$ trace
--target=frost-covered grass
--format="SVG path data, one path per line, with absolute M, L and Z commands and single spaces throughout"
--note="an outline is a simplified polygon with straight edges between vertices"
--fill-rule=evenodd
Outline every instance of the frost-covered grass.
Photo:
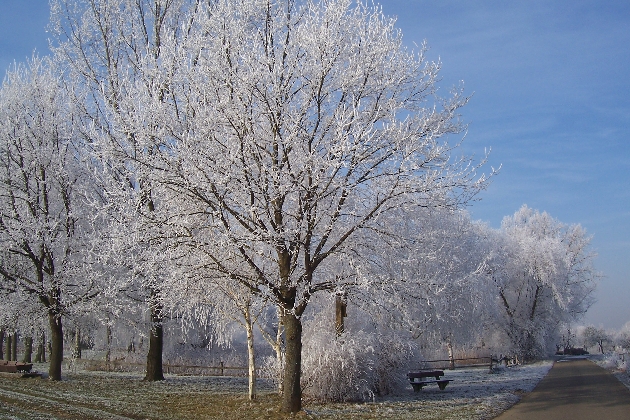
M 334 419 L 338 418 L 367 419 L 400 419 L 410 415 L 417 419 L 491 419 L 518 401 L 521 395 L 532 390 L 552 366 L 552 362 L 548 361 L 528 365 L 497 369 L 491 374 L 485 369 L 464 369 L 445 372 L 445 379 L 453 380 L 443 392 L 435 385 L 428 385 L 416 394 L 410 388 L 405 394 L 378 399 L 372 403 L 360 404 L 312 404 L 305 407 L 308 414 L 313 418 Z
M 589 358 L 602 367 L 611 371 L 619 381 L 623 383 L 626 387 L 630 389 L 630 377 L 629 364 L 627 359 L 629 355 L 627 354 L 621 355 L 614 353 L 610 353 L 605 355 L 599 355 L 595 357 L 591 357 Z
M 246 399 L 247 378 L 211 377 L 188 377 L 168 376 L 166 381 L 158 383 L 143 383 L 139 374 L 101 373 L 80 371 L 67 374 L 62 382 L 33 379 L 20 379 L 0 377 L 0 418 L 7 419 L 179 419 L 219 419 L 226 420 L 247 418 L 266 419 L 284 418 L 278 413 L 279 400 L 270 383 L 259 381 L 260 398 L 252 402 Z M 403 394 L 381 398 L 369 403 L 352 403 L 324 404 L 305 400 L 305 410 L 293 417 L 319 419 L 398 419 L 411 416 L 416 419 L 490 419 L 516 402 L 522 394 L 531 390 L 552 366 L 550 361 L 535 364 L 500 369 L 491 374 L 484 369 L 445 371 L 445 378 L 453 380 L 443 392 L 434 384 L 415 394 L 410 388 Z M 44 366 L 37 366 L 40 371 L 45 371 Z

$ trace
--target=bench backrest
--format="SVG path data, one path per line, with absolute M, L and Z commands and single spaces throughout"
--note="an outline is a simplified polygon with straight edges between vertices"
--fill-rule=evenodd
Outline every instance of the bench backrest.
M 436 377 L 440 376 L 444 376 L 444 371 L 440 370 L 425 370 L 421 371 L 409 372 L 407 375 L 409 379 L 418 378 Z
M 23 371 L 28 372 L 32 369 L 32 363 L 26 363 L 14 361 L 0 361 L 0 372 L 4 372 L 15 373 L 19 371 Z

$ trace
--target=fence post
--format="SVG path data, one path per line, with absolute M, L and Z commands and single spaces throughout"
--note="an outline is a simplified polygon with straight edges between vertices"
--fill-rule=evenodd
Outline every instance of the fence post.
M 224 376 L 224 363 L 222 360 L 220 363 L 220 376 Z

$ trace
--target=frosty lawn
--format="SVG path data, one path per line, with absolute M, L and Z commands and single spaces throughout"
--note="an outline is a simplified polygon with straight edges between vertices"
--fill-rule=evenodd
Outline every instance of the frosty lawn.
M 247 378 L 235 377 L 190 377 L 170 376 L 163 382 L 141 382 L 142 374 L 101 373 L 80 371 L 67 374 L 61 383 L 44 380 L 0 378 L 0 418 L 16 419 L 148 419 L 155 420 L 220 418 L 224 420 L 248 418 L 265 419 L 286 418 L 278 413 L 279 401 L 272 385 L 263 381 L 259 382 L 259 398 L 252 402 L 247 399 Z M 370 403 L 323 404 L 305 400 L 304 410 L 293 417 L 320 419 L 400 419 L 412 414 L 414 419 L 490 419 L 516 402 L 523 393 L 532 390 L 553 364 L 548 361 L 524 366 L 501 368 L 490 374 L 484 369 L 465 369 L 445 372 L 445 377 L 454 381 L 442 392 L 436 387 L 428 387 L 417 393 L 412 392 L 411 385 L 405 394 L 383 398 Z M 45 365 L 37 365 L 36 369 L 45 370 Z

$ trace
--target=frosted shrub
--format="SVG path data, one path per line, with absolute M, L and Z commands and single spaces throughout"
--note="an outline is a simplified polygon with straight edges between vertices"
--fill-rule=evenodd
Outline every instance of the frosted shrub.
M 403 338 L 392 332 L 384 333 L 363 330 L 347 332 L 336 338 L 334 325 L 315 321 L 307 325 L 303 349 L 302 372 L 302 387 L 305 394 L 318 400 L 335 402 L 372 400 L 375 396 L 398 392 L 406 386 L 406 374 L 413 356 L 413 351 L 408 339 Z
M 600 362 L 598 364 L 603 367 L 607 369 L 612 370 L 627 371 L 627 364 L 624 357 L 616 353 L 611 353 L 606 355 L 604 359 Z
M 378 340 L 379 356 L 377 366 L 378 379 L 377 386 L 378 394 L 383 395 L 396 393 L 406 389 L 408 385 L 407 373 L 417 365 L 419 357 L 415 351 L 415 344 L 412 345 L 409 338 L 401 334 L 391 333 L 375 336 Z
M 302 385 L 306 394 L 315 398 L 328 401 L 369 400 L 374 396 L 377 379 L 374 364 L 374 347 L 368 344 L 369 337 L 364 334 L 359 334 L 352 338 L 335 339 L 334 334 L 323 334 L 319 337 L 312 337 L 306 345 L 305 357 L 303 361 L 303 372 Z M 323 338 L 324 342 L 317 340 Z
M 278 388 L 281 383 L 283 370 L 282 362 L 274 355 L 271 355 L 262 357 L 262 361 L 259 365 L 259 377 L 264 378 L 270 380 L 273 385 Z

